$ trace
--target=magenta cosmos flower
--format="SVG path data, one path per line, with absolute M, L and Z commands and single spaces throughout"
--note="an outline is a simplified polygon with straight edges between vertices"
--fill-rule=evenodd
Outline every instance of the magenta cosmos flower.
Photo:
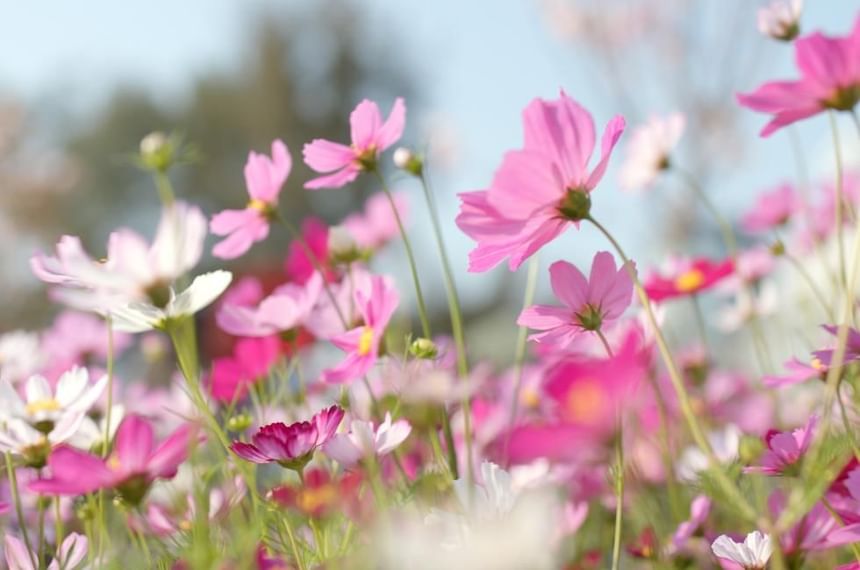
M 760 133 L 764 138 L 783 127 L 826 110 L 852 111 L 860 99 L 860 17 L 847 37 L 829 37 L 817 32 L 795 41 L 795 60 L 801 74 L 801 79 L 790 81 L 774 81 L 766 83 L 752 93 L 737 95 L 740 104 L 755 111 L 771 114 L 772 118 Z
M 300 472 L 311 459 L 315 450 L 323 445 L 333 437 L 344 416 L 344 409 L 334 405 L 329 408 L 320 411 L 309 421 L 297 422 L 289 425 L 279 422 L 263 426 L 254 434 L 250 443 L 234 441 L 230 448 L 242 459 L 258 464 L 277 463 L 286 468 L 295 470 Z
M 350 146 L 322 139 L 316 139 L 304 146 L 303 152 L 305 163 L 316 172 L 327 174 L 304 183 L 306 189 L 340 188 L 356 179 L 360 172 L 375 170 L 379 154 L 397 142 L 402 135 L 405 125 L 406 108 L 402 98 L 396 98 L 388 119 L 383 122 L 378 105 L 374 102 L 366 99 L 359 103 L 350 115 L 351 139 Z
M 577 336 L 585 332 L 602 330 L 606 324 L 618 318 L 630 304 L 634 285 L 625 267 L 617 269 L 612 255 L 606 251 L 595 254 L 588 279 L 575 266 L 567 262 L 559 261 L 550 266 L 551 285 L 556 296 L 565 306 L 536 305 L 526 308 L 520 315 L 516 324 L 545 332 L 531 335 L 529 339 L 535 341 L 556 344 L 563 348 L 569 346 Z
M 47 464 L 52 477 L 31 482 L 28 489 L 36 493 L 54 495 L 82 495 L 102 489 L 113 489 L 130 505 L 138 505 L 155 479 L 170 479 L 175 475 L 180 464 L 185 461 L 190 443 L 195 436 L 195 430 L 187 423 L 176 430 L 157 447 L 154 446 L 154 433 L 151 424 L 140 416 L 132 414 L 125 417 L 117 431 L 114 449 L 110 456 L 106 459 L 66 446 L 57 447 L 48 458 Z
M 659 302 L 664 300 L 693 295 L 710 288 L 734 272 L 734 264 L 731 259 L 715 262 L 706 258 L 698 258 L 688 261 L 677 262 L 673 268 L 665 275 L 653 273 L 647 278 L 644 284 L 644 289 L 652 301 Z
M 590 172 L 588 165 L 595 146 L 595 130 L 592 117 L 587 111 L 562 91 L 558 100 L 534 99 L 523 112 L 525 148 L 508 152 L 496 173 L 489 189 L 459 194 L 462 203 L 456 224 L 478 244 L 469 254 L 469 271 L 478 272 L 489 270 L 508 257 L 510 270 L 515 270 L 529 257 L 568 228 L 571 221 L 575 225 L 589 215 L 591 193 L 603 176 L 612 151 L 625 127 L 624 118 L 617 116 L 611 120 L 603 133 L 600 160 Z
M 760 458 L 761 465 L 746 467 L 743 472 L 750 473 L 760 473 L 773 476 L 793 473 L 808 449 L 814 435 L 818 420 L 817 416 L 812 415 L 804 426 L 789 432 L 779 432 L 773 429 L 767 433 L 764 438 L 767 449 Z
M 386 328 L 399 302 L 399 295 L 390 280 L 382 276 L 372 276 L 369 293 L 364 290 L 357 290 L 354 295 L 356 304 L 363 319 L 363 324 L 330 339 L 333 344 L 347 353 L 346 358 L 334 367 L 323 371 L 322 380 L 328 383 L 341 383 L 361 377 L 368 372 L 378 359 Z
M 263 240 L 268 236 L 270 220 L 275 213 L 278 197 L 291 169 L 292 163 L 287 147 L 282 141 L 276 140 L 272 144 L 270 157 L 250 151 L 244 170 L 245 178 L 250 201 L 244 210 L 225 210 L 215 215 L 210 222 L 210 229 L 213 234 L 227 237 L 213 247 L 213 255 L 225 259 L 237 258 L 246 252 L 252 244 Z

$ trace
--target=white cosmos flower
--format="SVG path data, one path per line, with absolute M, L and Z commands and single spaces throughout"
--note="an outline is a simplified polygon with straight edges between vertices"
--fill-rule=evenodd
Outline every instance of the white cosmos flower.
M 67 415 L 84 415 L 94 404 L 104 391 L 107 384 L 107 376 L 102 376 L 96 383 L 90 384 L 88 371 L 84 368 L 75 367 L 60 376 L 54 392 L 46 379 L 39 375 L 30 376 L 25 385 L 25 398 L 21 397 L 8 381 L 0 381 L 0 415 L 23 420 L 43 431 Z
M 669 167 L 670 155 L 683 133 L 685 125 L 685 116 L 680 113 L 674 113 L 664 117 L 652 117 L 645 123 L 634 129 L 626 150 L 626 157 L 622 165 L 620 175 L 620 182 L 622 189 L 630 191 L 646 189 L 652 185 L 660 173 Z
M 37 333 L 19 330 L 0 335 L 0 375 L 13 383 L 20 381 L 39 370 L 45 360 L 45 356 L 41 348 L 39 337 Z
M 68 444 L 83 450 L 91 450 L 101 445 L 104 441 L 106 424 L 107 424 L 107 415 L 103 414 L 101 418 L 97 421 L 89 416 L 84 416 L 79 428 L 67 442 Z M 125 414 L 125 407 L 120 404 L 111 406 L 110 423 L 110 428 L 108 431 L 108 437 L 112 440 L 115 433 Z
M 724 428 L 708 433 L 708 440 L 718 461 L 722 463 L 728 463 L 738 458 L 741 433 L 740 429 L 733 424 L 727 424 Z M 697 478 L 699 473 L 709 468 L 709 462 L 707 456 L 698 447 L 690 446 L 683 451 L 677 465 L 677 472 L 680 479 L 686 481 L 693 481 Z
M 232 273 L 222 270 L 217 270 L 196 277 L 186 289 L 177 295 L 172 288 L 169 289 L 167 302 L 162 306 L 157 306 L 151 302 L 137 301 L 113 309 L 112 315 L 114 330 L 133 333 L 156 329 L 163 329 L 169 322 L 193 315 L 213 302 L 229 285 L 232 279 Z
M 767 6 L 760 8 L 758 12 L 758 29 L 764 35 L 779 40 L 787 41 L 796 37 L 799 32 L 799 21 L 803 4 L 802 0 L 774 0 Z
M 16 418 L 8 418 L 0 419 L 0 452 L 9 452 L 14 455 L 23 456 L 29 461 L 43 464 L 50 451 L 55 445 L 65 442 L 75 434 L 80 427 L 85 414 L 68 413 L 63 416 L 55 423 L 47 433 L 38 430 L 22 419 Z
M 757 530 L 747 535 L 743 543 L 738 543 L 725 535 L 721 535 L 713 542 L 711 547 L 714 554 L 719 558 L 731 561 L 740 565 L 746 570 L 759 570 L 764 569 L 772 553 L 772 545 L 770 536 L 764 535 Z
M 402 443 L 411 432 L 411 425 L 405 420 L 392 421 L 390 413 L 386 413 L 385 420 L 377 427 L 372 422 L 357 420 L 351 421 L 351 431 L 346 434 L 337 434 L 323 446 L 323 450 L 326 455 L 344 466 L 349 466 L 353 465 L 365 457 L 387 455 Z

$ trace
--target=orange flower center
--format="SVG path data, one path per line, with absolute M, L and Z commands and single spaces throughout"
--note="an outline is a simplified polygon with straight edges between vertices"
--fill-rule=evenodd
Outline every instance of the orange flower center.
M 677 277 L 674 282 L 675 287 L 682 292 L 688 293 L 698 289 L 705 283 L 705 276 L 701 270 L 697 269 L 690 269 Z
M 334 503 L 339 495 L 334 485 L 327 484 L 322 486 L 314 488 L 305 488 L 298 495 L 296 503 L 299 509 L 306 513 L 313 513 L 318 510 Z

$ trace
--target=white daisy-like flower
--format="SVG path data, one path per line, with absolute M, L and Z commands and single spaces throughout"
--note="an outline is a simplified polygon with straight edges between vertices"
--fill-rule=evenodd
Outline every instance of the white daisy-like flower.
M 392 421 L 391 414 L 387 412 L 384 420 L 379 426 L 374 426 L 373 422 L 358 420 L 352 420 L 350 432 L 345 434 L 337 434 L 323 446 L 323 450 L 326 455 L 344 466 L 349 466 L 353 465 L 365 457 L 382 456 L 391 452 L 403 442 L 411 432 L 411 425 L 405 420 Z
M 740 565 L 746 570 L 761 570 L 765 568 L 773 549 L 770 536 L 765 535 L 757 530 L 747 535 L 743 543 L 738 543 L 725 535 L 721 535 L 713 542 L 711 547 L 714 554 L 719 558 L 733 562 Z
M 652 117 L 645 123 L 635 128 L 626 149 L 626 157 L 621 167 L 620 182 L 622 189 L 628 191 L 645 190 L 653 184 L 661 172 L 669 168 L 670 164 L 670 156 L 682 135 L 685 127 L 685 116 L 680 113 L 674 113 L 664 117 Z
M 757 21 L 760 33 L 771 38 L 783 41 L 790 41 L 800 33 L 799 22 L 803 5 L 803 0 L 774 0 L 768 5 L 759 9 Z
M 8 452 L 13 455 L 22 457 L 27 465 L 36 468 L 43 467 L 51 450 L 55 446 L 66 441 L 75 435 L 84 418 L 84 414 L 69 413 L 63 416 L 46 431 L 41 431 L 20 418 L 6 418 L 0 419 L 0 453 Z
M 147 301 L 135 301 L 112 310 L 114 330 L 133 333 L 157 329 L 165 329 L 167 325 L 192 315 L 209 305 L 226 290 L 232 279 L 232 273 L 222 270 L 218 270 L 196 277 L 186 289 L 177 295 L 173 288 L 169 288 L 166 303 L 157 305 Z
M 733 424 L 727 424 L 724 428 L 708 433 L 708 440 L 718 461 L 722 463 L 728 463 L 737 459 L 739 455 L 739 446 L 742 433 L 738 427 Z M 707 457 L 697 446 L 690 446 L 683 451 L 677 464 L 677 474 L 680 479 L 686 481 L 693 481 L 697 478 L 699 473 L 709 468 L 709 462 Z
M 77 431 L 68 439 L 67 443 L 72 446 L 85 450 L 92 450 L 97 449 L 104 443 L 105 431 L 107 423 L 107 414 L 102 414 L 98 421 L 87 415 L 85 415 Z M 112 440 L 116 432 L 118 427 L 125 415 L 125 407 L 119 403 L 111 407 L 110 422 L 110 427 L 108 431 L 108 437 Z

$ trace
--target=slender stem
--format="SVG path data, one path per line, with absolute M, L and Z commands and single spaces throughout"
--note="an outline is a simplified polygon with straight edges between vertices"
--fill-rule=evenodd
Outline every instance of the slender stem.
M 61 545 L 64 539 L 64 534 L 63 521 L 61 507 L 61 497 L 55 497 L 53 502 L 54 506 L 55 528 L 55 541 L 58 546 Z
M 845 522 L 825 496 L 821 498 L 821 502 L 825 508 L 833 518 L 835 520 L 842 526 L 846 526 Z M 860 550 L 857 545 L 858 544 L 852 542 L 849 545 L 857 561 L 860 562 Z
M 857 111 L 856 107 L 854 107 L 851 111 L 851 115 L 859 136 L 860 136 L 860 116 Z
M 609 231 L 592 217 L 587 219 L 604 235 L 614 248 L 624 264 L 633 282 L 635 290 L 652 328 L 657 346 L 666 367 L 674 389 L 678 397 L 679 406 L 695 442 L 705 455 L 713 468 L 718 483 L 726 494 L 733 500 L 743 517 L 751 521 L 757 521 L 759 517 L 740 492 L 735 484 L 726 474 L 699 424 L 683 379 L 674 361 L 659 325 L 654 315 L 650 300 L 644 290 L 633 266 L 621 247 Z M 770 523 L 762 526 L 770 527 Z
M 837 388 L 836 397 L 840 410 L 841 419 L 853 452 L 856 459 L 860 460 L 860 447 L 857 442 L 853 427 L 850 425 L 850 421 L 848 416 L 841 389 Z
M 837 243 L 839 262 L 839 275 L 844 294 L 848 297 L 850 294 L 847 284 L 847 279 L 846 275 L 847 269 L 845 253 L 844 234 L 844 230 L 843 226 L 845 201 L 843 183 L 843 171 L 841 149 L 839 138 L 838 128 L 834 112 L 830 111 L 828 115 L 829 116 L 834 148 L 835 171 L 836 181 L 835 219 L 834 222 L 836 227 L 837 237 Z
M 601 342 L 606 352 L 608 357 L 612 358 L 614 355 L 610 345 L 602 331 L 599 329 L 597 329 L 594 331 Z
M 809 288 L 816 300 L 824 310 L 830 322 L 835 322 L 835 315 L 832 307 L 829 306 L 822 291 L 817 285 L 812 277 L 801 262 L 796 257 L 786 252 L 782 254 L 798 272 Z
M 35 559 L 33 549 L 27 531 L 27 524 L 24 515 L 15 471 L 12 460 L 11 453 L 7 451 L 5 455 L 6 470 L 9 483 L 10 490 L 15 508 L 19 526 L 25 546 L 29 554 L 34 568 L 38 568 L 37 560 Z
M 45 528 L 46 508 L 46 498 L 41 496 L 37 498 L 37 517 L 38 522 L 37 557 L 40 560 L 44 560 L 46 557 Z M 41 469 L 37 477 L 41 478 Z
M 175 201 L 175 195 L 167 172 L 162 170 L 156 170 L 154 173 L 154 177 L 160 200 L 164 206 L 168 207 L 173 205 Z
M 709 348 L 709 345 L 705 320 L 699 297 L 696 293 L 691 296 L 696 322 L 701 341 L 706 353 L 710 359 L 711 352 Z
M 618 570 L 619 566 L 623 516 L 624 490 L 624 466 L 623 443 L 623 429 L 619 414 L 618 429 L 615 445 L 615 462 L 616 466 L 615 479 L 616 509 L 615 516 L 613 546 L 612 557 L 612 570 Z
M 103 450 L 102 457 L 108 457 L 110 449 L 113 397 L 114 367 L 114 338 L 112 320 L 109 315 L 105 320 L 107 331 L 107 359 L 106 363 L 107 385 L 107 397 L 104 434 L 103 439 Z
M 713 217 L 719 228 L 725 245 L 731 257 L 735 257 L 738 250 L 737 243 L 732 227 L 728 220 L 723 216 L 693 175 L 693 174 L 682 168 L 674 167 Z

